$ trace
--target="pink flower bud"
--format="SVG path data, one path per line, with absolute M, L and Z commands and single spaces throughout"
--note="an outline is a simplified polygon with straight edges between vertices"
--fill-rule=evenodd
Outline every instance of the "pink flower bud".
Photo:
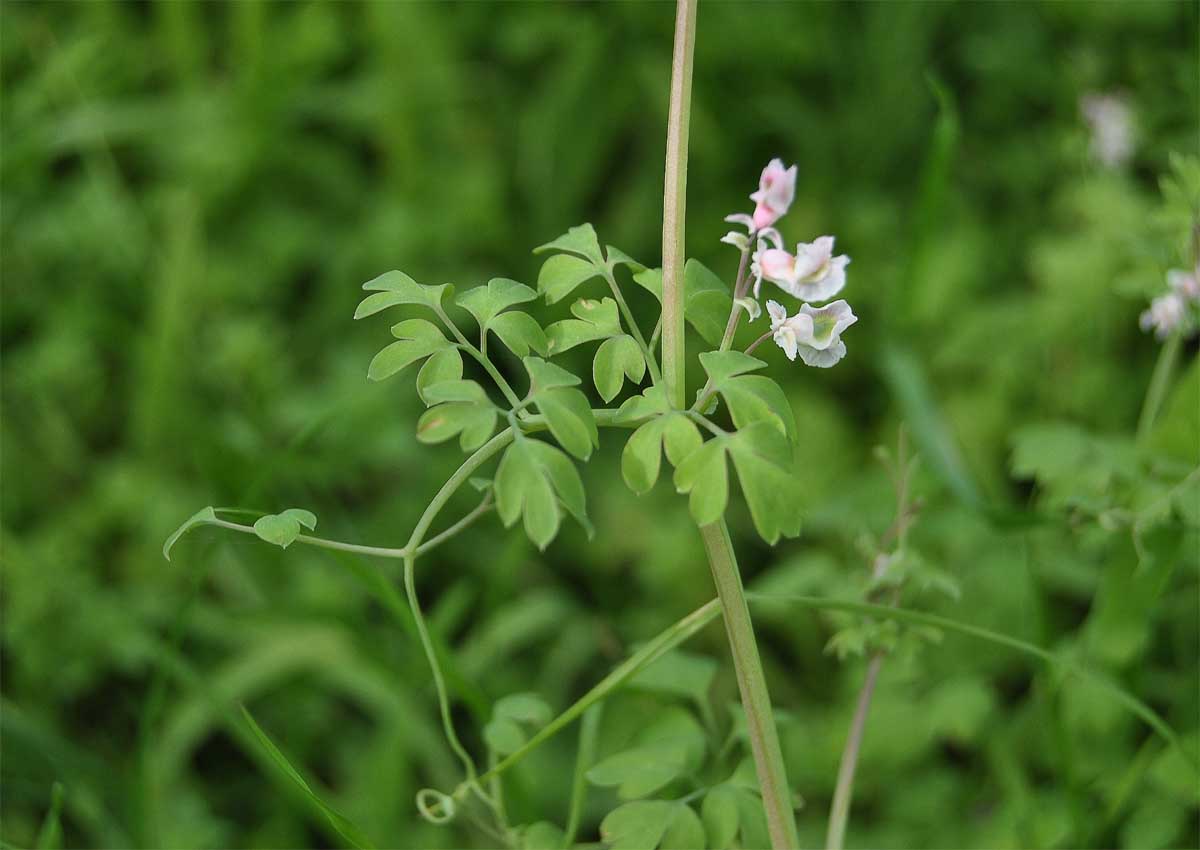
M 751 195 L 750 199 L 757 203 L 752 218 L 754 229 L 758 230 L 771 226 L 786 213 L 794 198 L 797 173 L 797 165 L 785 169 L 780 158 L 774 158 L 761 172 L 759 190 Z

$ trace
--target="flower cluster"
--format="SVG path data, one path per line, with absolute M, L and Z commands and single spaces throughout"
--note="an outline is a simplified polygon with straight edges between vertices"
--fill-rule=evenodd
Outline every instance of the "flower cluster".
M 759 297 L 763 280 L 774 284 L 791 296 L 805 302 L 822 303 L 837 295 L 845 286 L 848 255 L 834 255 L 834 236 L 823 235 L 809 243 L 799 242 L 794 253 L 785 250 L 783 237 L 773 225 L 786 213 L 794 199 L 797 165 L 785 169 L 782 161 L 776 157 L 762 170 L 758 191 L 749 196 L 757 204 L 752 215 L 737 214 L 726 217 L 726 221 L 747 227 L 747 234 L 731 231 L 721 240 L 747 253 L 754 244 L 749 277 L 738 282 L 734 297 L 746 305 L 752 321 L 759 315 L 758 302 L 744 297 L 752 279 L 754 300 Z M 858 320 L 845 300 L 839 300 L 821 308 L 803 303 L 798 312 L 789 317 L 787 309 L 776 301 L 767 301 L 773 339 L 792 361 L 798 357 L 809 366 L 831 367 L 845 356 L 846 348 L 840 337 L 841 332 Z
M 1186 333 L 1196 329 L 1193 313 L 1196 307 L 1200 305 L 1200 266 L 1190 272 L 1176 269 L 1169 270 L 1167 274 L 1168 292 L 1153 299 L 1149 308 L 1141 314 L 1139 324 L 1143 331 L 1153 330 L 1158 339 L 1165 339 L 1177 331 Z

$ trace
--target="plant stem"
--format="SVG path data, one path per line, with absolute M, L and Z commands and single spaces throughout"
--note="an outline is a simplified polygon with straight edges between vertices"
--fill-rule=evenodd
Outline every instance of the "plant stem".
M 842 850 L 851 803 L 856 767 L 873 693 L 883 660 L 883 655 L 877 652 L 871 657 L 857 703 L 850 731 L 842 756 L 830 813 L 826 843 L 827 850 Z
M 761 791 L 772 847 L 778 850 L 798 847 L 798 839 L 782 753 L 765 678 L 746 599 L 727 527 L 723 520 L 700 528 L 722 609 Z
M 701 528 L 724 616 L 756 764 L 772 844 L 775 849 L 797 847 L 798 840 L 779 741 L 743 588 L 726 526 L 722 521 Z M 664 179 L 662 329 L 662 370 L 667 401 L 676 409 L 685 409 L 685 362 L 683 276 L 685 257 L 685 220 L 689 122 L 696 19 L 696 0 L 677 0 L 677 7 Z
M 641 332 L 628 305 L 623 296 L 611 270 L 606 269 L 606 278 L 610 286 L 612 293 L 637 345 L 640 349 L 655 385 L 660 384 L 662 380 L 657 361 Z
M 631 656 L 614 669 L 582 697 L 535 734 L 519 749 L 506 757 L 480 777 L 481 781 L 489 780 L 492 775 L 501 773 L 514 765 L 547 740 L 552 737 L 647 666 L 689 638 L 721 614 L 719 602 L 715 598 L 654 637 Z M 466 789 L 460 785 L 454 796 L 460 798 Z
M 296 537 L 295 541 L 316 547 L 367 555 L 393 559 L 400 559 L 405 556 L 406 550 L 402 549 L 369 546 L 339 542 L 307 535 L 301 534 Z M 207 524 L 252 535 L 258 535 L 253 527 L 224 520 L 208 520 Z
M 600 722 L 603 710 L 603 703 L 598 703 L 590 708 L 584 713 L 581 725 L 570 807 L 562 845 L 563 850 L 573 847 L 580 824 L 587 793 L 586 773 L 594 761 Z
M 663 287 L 662 308 L 662 371 L 667 401 L 677 409 L 685 408 L 685 338 L 683 288 L 683 270 L 685 259 L 685 221 L 688 144 L 693 58 L 696 24 L 697 0 L 677 0 L 677 6 L 664 177 L 663 243 L 662 252 Z
M 473 345 L 462 333 L 442 308 L 434 308 L 439 318 L 457 340 L 462 348 L 481 364 L 503 394 L 510 405 L 515 407 L 520 404 L 520 400 L 510 385 L 483 350 Z M 481 343 L 486 347 L 486 337 L 482 336 Z
M 1163 344 L 1160 350 L 1139 418 L 1136 435 L 1136 445 L 1141 446 L 1147 439 L 1163 403 L 1166 395 L 1182 343 L 1183 334 L 1176 331 Z

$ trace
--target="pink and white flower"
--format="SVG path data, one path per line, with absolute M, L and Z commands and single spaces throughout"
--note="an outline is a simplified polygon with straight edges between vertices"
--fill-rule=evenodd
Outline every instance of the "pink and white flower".
M 837 294 L 846 284 L 846 267 L 851 259 L 845 255 L 833 256 L 834 236 L 822 236 L 810 243 L 798 243 L 795 255 L 780 249 L 760 249 L 753 257 L 752 272 L 755 278 L 755 296 L 759 294 L 762 278 L 767 279 L 795 297 L 805 301 L 818 302 L 825 301 Z
M 799 314 L 789 317 L 785 307 L 772 300 L 768 300 L 767 307 L 771 322 L 772 337 L 788 358 L 794 361 L 798 355 L 803 362 L 810 366 L 825 368 L 833 366 L 846 355 L 846 345 L 841 339 L 841 333 L 856 322 L 857 318 L 845 300 L 839 300 L 819 309 L 807 304 L 801 305 Z
M 724 236 L 721 241 L 733 245 L 741 250 L 746 250 L 757 236 L 781 245 L 781 237 L 773 226 L 777 220 L 785 214 L 794 199 L 797 174 L 797 165 L 785 169 L 781 159 L 775 158 L 760 172 L 760 189 L 749 196 L 756 204 L 753 214 L 737 213 L 725 217 L 725 221 L 746 227 L 746 235 L 732 230 Z
M 774 157 L 761 173 L 759 190 L 749 196 L 757 204 L 752 217 L 753 228 L 759 230 L 771 226 L 786 213 L 794 199 L 797 174 L 797 165 L 785 169 L 781 159 Z

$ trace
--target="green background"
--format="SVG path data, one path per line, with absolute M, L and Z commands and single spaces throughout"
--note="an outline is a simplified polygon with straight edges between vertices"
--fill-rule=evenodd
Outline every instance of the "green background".
M 643 263 L 658 264 L 672 5 L 666 4 L 9 3 L 0 8 L 3 348 L 2 837 L 17 846 L 33 844 L 56 780 L 65 787 L 64 846 L 214 847 L 327 845 L 335 840 L 255 758 L 215 707 L 239 701 L 352 819 L 385 847 L 485 846 L 480 832 L 420 822 L 411 801 L 420 786 L 452 787 L 460 777 L 438 729 L 429 673 L 414 639 L 373 600 L 361 576 L 382 566 L 206 529 L 186 539 L 168 564 L 159 547 L 174 527 L 204 504 L 313 509 L 328 537 L 397 547 L 460 456 L 454 446 L 418 446 L 411 376 L 368 385 L 365 365 L 386 339 L 386 319 L 351 322 L 361 282 L 396 267 L 424 282 L 473 286 L 497 275 L 534 283 L 539 263 L 529 251 L 582 220 Z M 797 415 L 806 488 L 804 535 L 766 549 L 738 504 L 729 516 L 747 577 L 777 590 L 861 599 L 868 569 L 856 542 L 888 526 L 891 490 L 871 451 L 907 420 L 925 456 L 915 546 L 962 585 L 958 602 L 916 593 L 907 603 L 1030 640 L 1105 672 L 1157 710 L 1197 749 L 1197 531 L 1168 526 L 1156 568 L 1141 571 L 1129 533 L 1074 519 L 1009 465 L 1018 428 L 1056 420 L 1113 439 L 1131 436 L 1159 346 L 1136 322 L 1168 267 L 1187 264 L 1186 233 L 1155 215 L 1170 153 L 1197 154 L 1197 5 L 1183 2 L 710 4 L 699 11 L 688 201 L 688 253 L 731 278 L 737 252 L 718 242 L 772 155 L 800 164 L 796 201 L 781 227 L 790 243 L 832 232 L 852 259 L 845 295 L 859 316 L 843 364 L 821 372 L 765 352 Z M 849 843 L 883 847 L 1197 846 L 1195 775 L 1106 695 L 1011 651 L 948 634 L 939 643 L 907 648 L 885 664 L 862 758 Z M 694 527 L 669 483 L 638 499 L 620 483 L 618 434 L 608 431 L 585 475 L 596 539 L 569 523 L 545 555 L 491 517 L 419 564 L 419 591 L 456 668 L 460 729 L 472 748 L 491 700 L 533 689 L 560 711 L 630 650 L 714 594 Z M 770 608 L 758 616 L 806 846 L 818 843 L 864 661 L 825 651 L 843 616 Z M 516 770 L 509 791 L 515 817 L 563 821 L 573 757 L 573 730 Z M 1137 116 L 1138 149 L 1127 167 L 1106 170 L 1090 158 L 1080 96 L 1119 91 Z M 1167 405 L 1163 455 L 1197 465 L 1195 365 Z M 712 695 L 723 723 L 737 693 L 718 624 L 688 645 L 722 662 Z M 615 702 L 603 750 L 614 749 L 647 696 Z M 592 840 L 613 796 L 593 792 L 582 834 Z M 634 293 L 634 308 L 652 324 L 652 304 Z M 543 324 L 566 311 L 537 306 Z

